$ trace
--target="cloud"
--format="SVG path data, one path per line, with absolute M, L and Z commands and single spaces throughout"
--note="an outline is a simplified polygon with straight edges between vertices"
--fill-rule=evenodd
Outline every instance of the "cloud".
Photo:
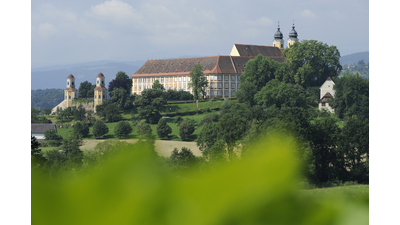
M 58 33 L 59 30 L 51 24 L 47 23 L 41 23 L 43 24 L 39 24 L 38 28 L 34 30 L 38 31 L 37 32 L 37 34 L 43 37 L 48 37 L 53 35 L 57 33 Z
M 188 28 L 191 26 L 186 22 L 178 24 L 174 25 L 176 24 L 169 24 L 168 23 L 167 28 Z
M 69 12 L 60 10 L 54 7 L 53 5 L 49 4 L 42 4 L 39 8 L 40 14 L 38 14 L 32 15 L 33 18 L 42 19 L 49 19 L 62 21 L 75 22 L 77 19 L 77 17 L 75 13 L 73 12 Z
M 300 13 L 300 16 L 307 18 L 312 18 L 310 19 L 316 18 L 316 17 L 314 13 L 307 9 L 306 9 Z
M 262 17 L 254 21 L 248 21 L 247 24 L 251 26 L 263 26 L 261 27 L 269 26 L 273 25 L 273 21 L 270 19 L 266 17 Z
M 136 23 L 141 20 L 142 20 L 143 16 L 134 8 L 129 4 L 119 0 L 112 0 L 110 1 L 106 1 L 91 8 L 86 14 L 87 16 L 95 18 L 99 20 L 105 20 L 112 21 L 116 23 Z

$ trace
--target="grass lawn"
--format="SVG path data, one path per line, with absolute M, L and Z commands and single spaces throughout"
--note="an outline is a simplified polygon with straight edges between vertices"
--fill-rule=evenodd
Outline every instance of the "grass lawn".
M 169 140 L 178 141 L 182 141 L 179 135 L 179 128 L 175 122 L 177 117 L 172 117 L 167 119 L 167 123 L 172 129 L 172 134 L 169 135 Z M 109 139 L 116 138 L 114 135 L 114 128 L 118 122 L 112 122 L 110 123 L 105 123 L 109 129 L 109 132 L 100 139 Z M 181 117 L 184 119 L 189 118 L 195 120 L 197 124 L 201 121 L 203 117 L 209 114 L 215 114 L 219 111 L 211 111 L 211 112 L 200 114 L 185 116 Z M 73 133 L 73 127 L 67 128 L 58 128 L 57 130 L 58 134 L 64 138 Z M 200 132 L 200 128 L 196 126 L 195 131 L 187 141 L 192 142 L 197 140 L 197 136 Z M 138 139 L 139 137 L 135 130 L 135 126 L 133 126 L 133 132 L 125 138 L 122 139 Z M 151 129 L 152 128 L 153 134 L 156 138 L 156 140 L 160 140 L 157 134 L 156 128 L 158 124 L 150 124 Z M 88 139 L 92 140 L 97 139 L 92 135 L 93 131 L 93 127 L 89 127 L 89 137 L 83 139 Z M 131 116 L 130 112 L 126 112 L 122 115 L 125 120 L 130 120 Z M 72 121 L 68 124 L 75 123 L 77 121 Z M 185 103 L 180 105 L 186 105 Z
M 181 112 L 192 111 L 196 110 L 196 104 L 194 103 L 186 103 L 182 104 L 167 104 L 161 111 L 168 114 L 168 112 Z M 216 101 L 211 101 L 203 102 L 199 102 L 199 111 L 200 109 L 215 108 L 220 108 L 224 101 L 223 100 L 220 100 Z M 236 100 L 230 100 L 233 101 L 238 101 Z
M 348 186 L 340 186 L 336 187 L 322 188 L 310 189 L 302 190 L 302 192 L 308 195 L 314 196 L 316 197 L 328 195 L 344 195 L 347 197 L 354 198 L 369 199 L 369 185 L 352 185 Z

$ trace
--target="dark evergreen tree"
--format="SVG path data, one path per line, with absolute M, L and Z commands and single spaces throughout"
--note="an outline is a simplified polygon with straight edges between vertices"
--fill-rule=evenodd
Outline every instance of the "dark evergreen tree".
M 168 137 L 168 135 L 172 133 L 172 128 L 167 124 L 166 119 L 162 118 L 159 120 L 156 130 L 157 128 L 157 133 L 160 138 L 163 139 L 169 138 Z

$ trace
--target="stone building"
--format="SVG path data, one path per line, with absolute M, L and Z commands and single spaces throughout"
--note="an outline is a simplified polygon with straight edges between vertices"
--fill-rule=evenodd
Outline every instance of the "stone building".
M 190 72 L 195 64 L 201 64 L 204 70 L 203 72 L 209 82 L 206 91 L 206 98 L 216 98 L 233 97 L 235 93 L 240 87 L 240 75 L 243 71 L 248 60 L 255 58 L 259 54 L 279 62 L 286 62 L 286 58 L 282 57 L 283 41 L 279 26 L 273 42 L 275 46 L 279 41 L 279 47 L 271 46 L 235 44 L 232 49 L 230 55 L 223 55 L 203 57 L 186 58 L 166 59 L 147 60 L 144 65 L 131 76 L 132 80 L 132 94 L 140 94 L 143 90 L 151 88 L 156 79 L 163 85 L 165 89 L 183 90 L 192 93 L 192 91 L 189 87 L 190 79 Z M 290 43 L 293 43 L 297 40 L 293 39 Z M 297 31 L 295 34 L 297 39 Z
M 107 100 L 107 90 L 105 87 L 105 78 L 103 74 L 103 73 L 100 72 L 97 76 L 96 79 L 96 86 L 94 89 L 94 112 L 96 112 L 96 107 L 97 105 L 101 105 L 103 102 Z

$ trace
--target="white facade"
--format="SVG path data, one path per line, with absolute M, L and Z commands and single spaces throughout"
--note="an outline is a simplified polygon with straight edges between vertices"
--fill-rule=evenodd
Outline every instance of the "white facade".
M 328 99 L 336 97 L 335 96 L 335 91 L 333 88 L 333 87 L 335 84 L 331 78 L 330 77 L 321 85 L 320 89 L 320 93 L 319 110 L 321 110 L 325 109 L 331 113 L 334 113 L 334 109 L 331 107 L 327 101 Z M 328 93 L 330 94 L 327 94 Z

